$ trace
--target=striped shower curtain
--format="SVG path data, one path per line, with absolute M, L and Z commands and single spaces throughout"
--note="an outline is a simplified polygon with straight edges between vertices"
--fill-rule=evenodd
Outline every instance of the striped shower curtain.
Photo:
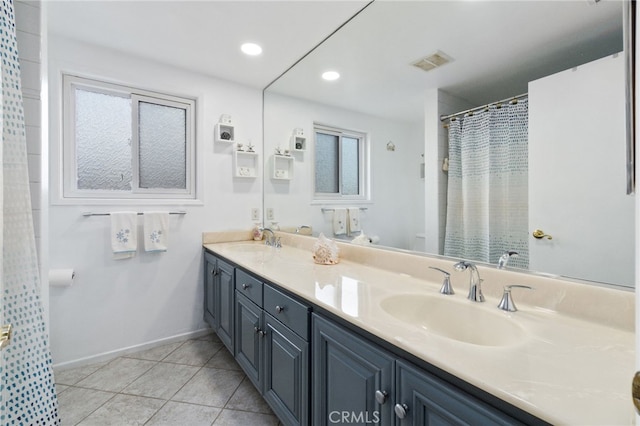
M 0 324 L 13 324 L 13 336 L 10 345 L 0 352 L 0 425 L 58 425 L 57 401 L 51 363 L 51 357 L 42 306 L 38 264 L 32 218 L 28 171 L 24 113 L 17 46 L 13 0 L 4 0 L 0 6 L 0 46 L 2 85 L 2 163 L 0 203 L 2 207 L 2 224 L 0 238 L 3 255 L 1 281 Z
M 449 165 L 447 210 L 444 255 L 495 264 L 505 250 L 517 251 L 520 255 L 511 259 L 508 265 L 528 269 L 529 258 L 528 241 L 528 99 L 521 99 L 515 104 L 507 104 L 500 107 L 493 105 L 486 110 L 451 122 L 449 128 Z

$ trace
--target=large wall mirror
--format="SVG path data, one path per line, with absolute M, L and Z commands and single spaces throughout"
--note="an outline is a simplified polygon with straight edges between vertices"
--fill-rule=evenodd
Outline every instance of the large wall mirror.
M 626 161 L 625 106 L 627 97 L 624 46 L 624 1 L 567 1 L 563 2 L 373 1 L 264 91 L 264 223 L 294 232 L 302 225 L 310 226 L 314 234 L 349 240 L 358 234 L 334 236 L 334 214 L 345 209 L 357 209 L 361 231 L 379 246 L 445 255 L 451 169 L 446 170 L 450 147 L 448 131 L 440 117 L 486 105 L 527 93 L 528 111 L 528 163 L 525 206 L 511 206 L 506 198 L 499 202 L 525 223 L 525 244 L 528 260 L 524 267 L 531 271 L 629 287 L 634 286 L 634 196 L 626 193 Z M 314 189 L 319 167 L 316 134 L 319 127 L 365 135 L 367 143 L 362 160 L 367 166 L 359 177 L 364 183 L 365 199 L 342 197 L 318 197 Z M 339 71 L 340 78 L 329 82 L 321 78 L 323 71 Z M 423 61 L 419 67 L 412 65 L 436 53 L 435 66 Z M 543 232 L 542 238 L 533 237 L 535 229 Z

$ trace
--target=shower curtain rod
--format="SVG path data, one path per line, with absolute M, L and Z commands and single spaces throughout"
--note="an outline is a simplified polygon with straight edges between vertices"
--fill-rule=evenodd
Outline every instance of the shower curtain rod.
M 511 102 L 528 96 L 528 92 L 523 94 L 507 98 L 499 101 L 473 108 L 469 109 L 463 111 L 448 115 L 440 115 L 440 121 L 444 121 L 455 117 L 480 110 L 485 109 L 491 106 Z

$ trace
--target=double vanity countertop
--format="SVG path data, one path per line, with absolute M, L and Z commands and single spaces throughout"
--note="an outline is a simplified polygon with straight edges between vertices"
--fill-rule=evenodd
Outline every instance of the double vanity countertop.
M 498 271 L 478 266 L 487 302 L 477 303 L 467 300 L 469 272 L 454 272 L 451 260 L 341 244 L 341 262 L 334 266 L 314 264 L 311 251 L 314 238 L 282 234 L 283 248 L 267 248 L 260 242 L 244 241 L 246 233 L 204 233 L 203 247 L 219 255 L 409 353 L 533 415 L 553 424 L 592 425 L 634 424 L 634 414 L 631 396 L 631 381 L 635 370 L 634 297 L 632 293 L 509 271 Z M 536 291 L 514 289 L 513 296 L 519 311 L 511 313 L 496 308 L 504 285 L 508 283 L 532 285 Z M 427 266 L 434 266 L 450 271 L 455 294 L 448 296 L 439 293 L 441 282 L 440 274 Z M 589 306 L 575 307 L 579 304 L 597 306 L 605 312 L 608 308 L 613 319 L 609 322 L 575 312 L 589 312 Z

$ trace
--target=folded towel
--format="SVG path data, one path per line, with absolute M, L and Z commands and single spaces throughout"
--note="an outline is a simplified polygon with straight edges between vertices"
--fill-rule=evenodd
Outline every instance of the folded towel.
M 115 259 L 125 259 L 135 256 L 137 248 L 137 212 L 110 212 L 111 222 L 111 246 Z
M 143 214 L 144 220 L 144 239 L 145 251 L 150 252 L 162 252 L 167 251 L 168 245 L 168 236 L 169 214 L 168 212 L 146 212 Z
M 349 234 L 351 234 L 355 232 L 360 232 L 361 230 L 360 215 L 360 209 L 358 208 L 349 208 L 348 210 L 349 222 Z
M 347 232 L 347 210 L 343 208 L 335 208 L 333 215 L 333 231 L 334 235 L 345 235 Z

